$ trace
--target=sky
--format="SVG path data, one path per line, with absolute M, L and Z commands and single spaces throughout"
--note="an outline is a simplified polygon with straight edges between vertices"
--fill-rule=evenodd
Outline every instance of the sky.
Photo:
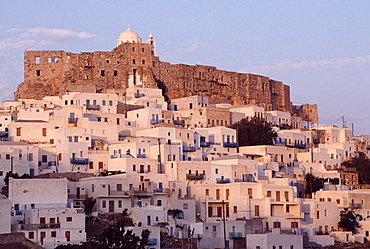
M 227 1 L 215 0 L 178 0 L 174 1 L 120 0 L 115 1 L 79 0 L 48 1 L 44 0 L 23 0 L 0 1 L 0 100 L 11 100 L 18 84 L 23 81 L 23 51 L 28 50 L 61 50 L 73 52 L 111 51 L 115 46 L 116 39 L 129 25 L 145 41 L 151 31 L 157 41 L 157 53 L 161 61 L 193 65 L 197 64 L 214 66 L 220 69 L 262 75 L 289 85 L 291 90 L 291 101 L 296 105 L 307 104 L 318 104 L 319 122 L 323 124 L 342 126 L 342 115 L 350 129 L 353 122 L 355 134 L 370 134 L 370 106 L 368 102 L 370 93 L 370 1 L 366 0 L 347 1 L 337 0 L 284 1 L 242 0 Z

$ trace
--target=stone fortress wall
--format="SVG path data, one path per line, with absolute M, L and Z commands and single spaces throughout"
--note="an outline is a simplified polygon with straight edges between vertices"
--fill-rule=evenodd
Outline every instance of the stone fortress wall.
M 165 90 L 167 97 L 171 99 L 196 95 L 209 97 L 209 104 L 222 103 L 229 103 L 233 105 L 239 105 L 254 104 L 264 108 L 268 111 L 274 110 L 290 112 L 312 122 L 318 121 L 317 105 L 298 106 L 293 108 L 290 98 L 290 87 L 278 81 L 273 80 L 265 76 L 221 70 L 211 66 L 197 65 L 171 64 L 167 62 L 161 62 L 151 44 L 138 42 L 122 42 L 110 52 L 91 52 L 73 53 L 62 51 L 24 51 L 24 82 L 19 85 L 16 94 L 17 99 L 33 98 L 38 99 L 50 95 L 58 95 L 68 90 L 68 86 L 78 84 L 78 89 L 90 92 L 89 88 L 94 85 L 99 92 L 116 92 L 123 95 L 125 89 L 132 85 L 155 88 L 159 87 Z M 76 89 L 77 86 L 70 89 Z

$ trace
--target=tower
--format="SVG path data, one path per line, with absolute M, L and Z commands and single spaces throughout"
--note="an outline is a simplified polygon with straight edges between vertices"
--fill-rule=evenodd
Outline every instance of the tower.
M 154 36 L 153 37 L 152 33 L 150 33 L 147 39 L 147 43 L 151 45 L 152 55 L 152 56 L 156 56 L 156 42 Z

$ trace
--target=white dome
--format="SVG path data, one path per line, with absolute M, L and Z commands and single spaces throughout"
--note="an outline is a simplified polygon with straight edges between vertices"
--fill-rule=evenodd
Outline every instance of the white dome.
M 117 46 L 123 43 L 127 42 L 136 43 L 140 43 L 141 41 L 141 39 L 136 32 L 132 31 L 129 25 L 128 29 L 121 33 L 119 37 L 117 39 Z

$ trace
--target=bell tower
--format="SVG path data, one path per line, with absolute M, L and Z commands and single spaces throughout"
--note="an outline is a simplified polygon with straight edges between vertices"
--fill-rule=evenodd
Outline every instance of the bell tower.
M 156 44 L 155 37 L 151 34 L 153 33 L 150 33 L 147 39 L 147 44 L 150 44 L 151 46 L 151 52 L 152 54 L 150 55 L 155 56 L 156 56 Z

